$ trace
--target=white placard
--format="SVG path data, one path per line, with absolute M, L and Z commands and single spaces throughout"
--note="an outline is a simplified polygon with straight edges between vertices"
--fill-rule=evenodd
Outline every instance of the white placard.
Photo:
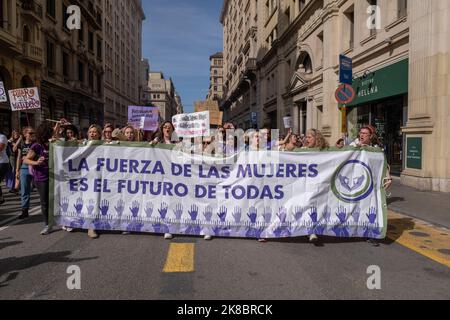
M 41 103 L 39 98 L 38 87 L 34 87 L 32 88 L 23 88 L 11 90 L 8 91 L 10 100 L 11 110 L 14 111 L 19 111 L 35 109 L 41 109 Z
M 182 114 L 174 116 L 172 119 L 173 124 L 178 137 L 188 138 L 192 138 L 206 136 L 210 136 L 210 114 L 208 110 L 203 112 L 194 113 L 188 114 Z

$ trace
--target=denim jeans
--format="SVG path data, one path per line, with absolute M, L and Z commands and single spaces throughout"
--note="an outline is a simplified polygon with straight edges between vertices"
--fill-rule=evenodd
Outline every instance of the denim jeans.
M 23 209 L 29 209 L 30 207 L 30 198 L 32 187 L 32 181 L 33 177 L 29 172 L 29 171 L 28 167 L 22 167 L 20 171 L 20 175 L 21 197 L 21 205 Z

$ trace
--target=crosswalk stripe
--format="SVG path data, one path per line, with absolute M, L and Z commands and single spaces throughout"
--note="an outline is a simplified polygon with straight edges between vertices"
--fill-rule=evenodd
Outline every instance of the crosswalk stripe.
M 170 246 L 166 262 L 163 271 L 165 273 L 183 273 L 194 272 L 194 257 L 195 245 L 192 243 L 172 243 Z
M 389 211 L 389 229 L 387 237 L 399 244 L 424 256 L 448 267 L 450 267 L 450 230 L 433 226 L 424 222 L 404 215 Z

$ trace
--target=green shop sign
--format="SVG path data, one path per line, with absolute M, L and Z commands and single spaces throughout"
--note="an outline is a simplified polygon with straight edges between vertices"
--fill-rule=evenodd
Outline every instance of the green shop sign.
M 416 169 L 422 170 L 422 138 L 407 138 L 407 168 Z
M 369 102 L 403 94 L 408 93 L 408 82 L 409 60 L 407 59 L 373 72 L 370 72 L 365 76 L 358 78 L 354 81 L 352 86 L 356 93 L 355 99 L 348 105 L 349 107 L 360 105 Z

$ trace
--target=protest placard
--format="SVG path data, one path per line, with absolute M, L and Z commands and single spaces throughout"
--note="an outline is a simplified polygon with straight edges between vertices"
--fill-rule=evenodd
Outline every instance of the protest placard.
M 210 136 L 210 114 L 208 110 L 204 112 L 200 112 L 188 114 L 182 114 L 174 116 L 172 119 L 173 124 L 178 137 L 188 138 L 192 138 L 206 136 Z
M 4 84 L 1 80 L 0 82 L 0 103 L 3 102 L 7 102 L 7 97 L 5 89 Z
M 12 111 L 19 111 L 35 109 L 41 109 L 41 103 L 39 97 L 38 90 L 37 86 L 32 88 L 23 88 L 11 90 L 8 91 L 9 95 L 10 103 Z
M 134 106 L 128 106 L 128 123 L 136 128 L 142 129 L 145 131 L 155 131 L 158 129 L 159 113 L 159 109 L 156 107 Z

